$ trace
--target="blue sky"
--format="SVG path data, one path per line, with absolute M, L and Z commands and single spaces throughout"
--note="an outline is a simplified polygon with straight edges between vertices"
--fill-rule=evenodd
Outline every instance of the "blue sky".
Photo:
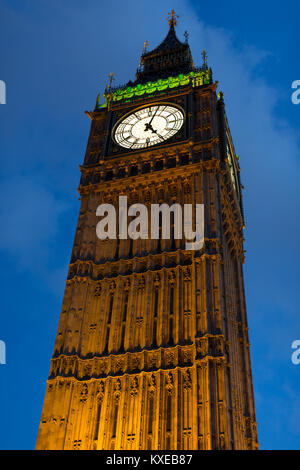
M 195 63 L 201 64 L 201 52 L 205 48 L 220 90 L 224 91 L 227 112 L 237 152 L 240 156 L 246 221 L 246 250 L 245 279 L 259 438 L 262 449 L 300 449 L 300 410 L 298 403 L 300 367 L 291 363 L 291 342 L 300 338 L 299 294 L 299 161 L 300 106 L 291 103 L 291 82 L 300 78 L 299 61 L 299 5 L 296 1 L 243 3 L 235 0 L 208 2 L 180 0 L 153 2 L 110 2 L 67 0 L 63 2 L 43 0 L 13 1 L 0 0 L 0 78 L 7 84 L 7 105 L 0 105 L 0 178 L 1 204 L 0 208 L 1 304 L 0 337 L 7 345 L 7 365 L 0 365 L 0 449 L 33 449 L 35 442 L 58 321 L 79 206 L 77 188 L 79 181 L 78 165 L 82 164 L 90 123 L 83 111 L 94 108 L 97 93 L 103 91 L 108 74 L 113 70 L 117 83 L 124 83 L 134 76 L 144 41 L 148 40 L 151 48 L 160 43 L 167 33 L 166 15 L 173 7 L 180 16 L 177 31 L 180 38 L 187 29 Z

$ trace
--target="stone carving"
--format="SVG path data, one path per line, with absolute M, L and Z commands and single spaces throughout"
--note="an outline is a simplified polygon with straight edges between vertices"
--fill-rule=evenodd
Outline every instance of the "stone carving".
M 86 403 L 88 395 L 88 387 L 86 383 L 82 384 L 80 391 L 80 396 L 79 401 L 82 403 Z
M 122 388 L 120 379 L 117 379 L 114 383 L 114 398 L 115 402 L 118 402 L 121 395 L 121 388 Z
M 168 273 L 168 279 L 170 286 L 174 286 L 176 279 L 176 274 L 174 270 L 173 270 Z
M 175 365 L 175 356 L 174 352 L 167 352 L 165 356 L 165 363 L 166 367 L 171 367 L 169 366 Z
M 189 267 L 188 267 L 184 269 L 183 274 L 184 280 L 185 282 L 189 282 L 191 279 L 191 271 Z
M 139 386 L 137 377 L 134 377 L 131 382 L 130 387 L 130 394 L 133 398 L 134 397 L 136 396 L 138 392 L 138 388 Z
M 141 276 L 141 277 L 138 282 L 138 288 L 139 290 L 143 290 L 145 287 L 145 280 L 144 276 Z
M 112 294 L 116 288 L 116 284 L 115 281 L 111 281 L 109 285 L 109 289 Z
M 148 385 L 148 387 L 150 392 L 154 392 L 156 389 L 156 380 L 154 374 L 151 374 L 149 378 Z
M 191 374 L 189 369 L 188 369 L 184 372 L 183 377 L 183 386 L 184 390 L 190 390 L 192 386 Z
M 154 278 L 154 285 L 155 287 L 159 287 L 160 283 L 160 278 L 159 274 L 156 274 Z
M 131 282 L 130 284 L 130 280 L 131 279 L 127 278 L 124 283 L 124 291 L 128 292 L 130 290 Z
M 173 389 L 174 385 L 174 380 L 172 372 L 168 372 L 166 376 L 166 388 L 168 393 L 171 393 Z

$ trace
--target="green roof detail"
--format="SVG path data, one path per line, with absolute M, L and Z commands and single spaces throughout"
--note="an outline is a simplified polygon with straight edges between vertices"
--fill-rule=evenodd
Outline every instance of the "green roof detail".
M 164 79 L 159 79 L 154 82 L 149 81 L 149 82 L 143 84 L 139 84 L 106 92 L 103 94 L 105 101 L 102 105 L 97 99 L 96 109 L 106 108 L 109 103 L 115 103 L 121 101 L 130 102 L 132 98 L 143 96 L 143 95 L 148 96 L 155 92 L 162 92 L 166 90 L 188 85 L 191 83 L 193 87 L 195 87 L 211 83 L 212 79 L 211 69 L 207 69 L 205 70 L 196 72 L 192 71 L 187 74 L 180 74 L 175 77 L 171 77 Z

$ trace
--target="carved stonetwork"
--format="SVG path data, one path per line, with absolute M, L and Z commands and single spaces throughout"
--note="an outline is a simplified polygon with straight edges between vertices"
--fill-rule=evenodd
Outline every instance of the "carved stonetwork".
M 135 353 L 127 353 L 116 356 L 112 355 L 106 358 L 100 358 L 84 359 L 77 356 L 62 356 L 52 359 L 49 379 L 53 379 L 56 377 L 66 377 L 71 375 L 79 380 L 87 380 L 93 378 L 99 378 L 114 375 L 123 375 L 127 373 L 173 368 L 178 366 L 182 367 L 193 364 L 196 354 L 196 350 L 194 346 L 177 346 L 170 348 L 161 348 L 157 350 L 147 351 L 146 350 Z
M 226 116 L 223 96 L 216 96 L 217 84 L 212 82 L 212 74 L 207 64 L 207 54 L 203 52 L 203 66 L 195 68 L 187 39 L 182 43 L 175 34 L 176 15 L 170 12 L 170 29 L 165 39 L 157 48 L 144 50 L 135 82 L 115 88 L 108 84 L 103 105 L 97 97 L 95 110 L 87 113 L 92 122 L 79 188 L 81 206 L 49 377 L 37 444 L 38 449 L 160 450 L 257 449 L 258 445 L 249 351 L 249 342 L 242 267 L 244 261 L 243 234 L 244 225 L 238 164 Z M 200 250 L 186 250 L 184 241 L 171 237 L 165 240 L 110 238 L 100 241 L 95 231 L 100 218 L 95 214 L 100 204 L 118 205 L 120 196 L 127 196 L 128 205 L 140 203 L 150 208 L 150 204 L 204 204 L 204 244 Z M 113 140 L 114 128 L 139 109 L 153 110 L 159 104 L 169 104 L 181 110 L 183 124 L 177 134 L 167 140 L 143 149 L 122 148 Z M 155 122 L 149 114 L 148 130 L 155 134 Z M 175 222 L 172 217 L 170 224 L 174 228 Z
M 197 338 L 196 341 L 197 358 L 201 359 L 207 356 L 218 357 L 224 357 L 225 351 L 225 339 L 223 335 L 206 335 L 202 338 Z

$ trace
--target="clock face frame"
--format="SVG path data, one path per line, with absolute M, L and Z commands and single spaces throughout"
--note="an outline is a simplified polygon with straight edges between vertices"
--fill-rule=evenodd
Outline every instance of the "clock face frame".
M 134 150 L 146 148 L 163 143 L 175 135 L 183 126 L 185 119 L 185 115 L 184 111 L 179 105 L 171 103 L 158 103 L 138 108 L 128 113 L 119 120 L 115 125 L 112 132 L 112 136 L 115 143 L 124 148 Z

